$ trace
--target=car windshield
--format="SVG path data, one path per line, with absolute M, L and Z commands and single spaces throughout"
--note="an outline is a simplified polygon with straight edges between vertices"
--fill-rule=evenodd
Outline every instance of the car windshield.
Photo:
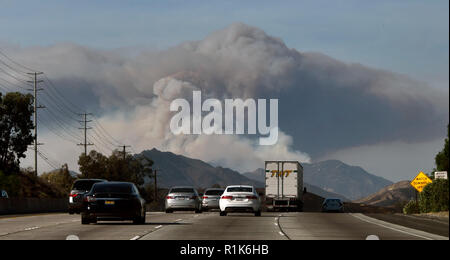
M 190 188 L 175 188 L 171 189 L 170 193 L 194 193 L 194 189 Z
M 74 183 L 72 190 L 89 191 L 95 183 L 102 182 L 98 180 L 79 180 Z
M 224 191 L 225 190 L 207 190 L 205 193 L 205 195 L 222 195 Z
M 98 184 L 93 186 L 93 193 L 125 193 L 129 194 L 133 193 L 132 185 L 128 184 Z
M 227 189 L 227 192 L 253 192 L 253 188 L 249 187 L 231 187 Z

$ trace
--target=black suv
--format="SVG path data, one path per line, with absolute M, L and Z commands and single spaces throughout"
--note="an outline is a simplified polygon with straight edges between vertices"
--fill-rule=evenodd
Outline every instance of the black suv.
M 69 196 L 69 214 L 73 214 L 75 213 L 80 214 L 84 206 L 84 195 L 90 191 L 92 187 L 95 183 L 104 182 L 106 182 L 106 180 L 100 179 L 80 179 L 75 181 L 71 190 L 71 192 Z

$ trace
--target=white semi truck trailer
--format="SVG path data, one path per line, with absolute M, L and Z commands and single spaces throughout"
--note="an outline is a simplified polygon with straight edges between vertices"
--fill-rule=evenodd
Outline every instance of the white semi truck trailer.
M 266 206 L 268 210 L 278 210 L 303 211 L 303 166 L 297 161 L 265 161 L 265 186 Z

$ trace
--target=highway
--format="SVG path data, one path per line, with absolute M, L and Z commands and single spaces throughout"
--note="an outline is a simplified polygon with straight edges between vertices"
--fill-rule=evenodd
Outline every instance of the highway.
M 231 214 L 221 218 L 217 212 L 210 212 L 199 214 L 195 214 L 191 212 L 177 212 L 170 214 L 159 212 L 148 212 L 146 225 L 134 225 L 130 222 L 101 222 L 89 225 L 81 225 L 79 215 L 59 214 L 44 214 L 0 217 L 0 240 L 64 240 L 69 239 L 92 240 L 228 240 L 365 240 L 368 236 L 385 240 L 436 240 L 449 238 L 388 223 L 361 214 L 349 213 L 296 213 L 264 212 L 260 218 L 249 214 Z

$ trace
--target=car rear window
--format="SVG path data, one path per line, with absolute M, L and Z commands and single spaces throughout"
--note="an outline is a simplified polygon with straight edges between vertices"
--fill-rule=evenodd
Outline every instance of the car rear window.
M 224 192 L 224 190 L 207 190 L 205 193 L 205 195 L 222 195 Z
M 98 184 L 93 186 L 93 192 L 96 193 L 124 193 L 131 194 L 133 190 L 132 185 L 128 184 Z
M 100 180 L 79 180 L 74 183 L 72 190 L 89 191 L 91 190 L 92 186 L 96 183 L 101 182 Z
M 341 200 L 337 199 L 330 199 L 326 200 L 327 204 L 328 202 L 335 203 L 341 203 Z
M 249 187 L 231 187 L 227 189 L 227 192 L 253 192 L 253 188 Z
M 170 193 L 194 193 L 194 189 L 190 188 L 175 188 L 171 189 Z

